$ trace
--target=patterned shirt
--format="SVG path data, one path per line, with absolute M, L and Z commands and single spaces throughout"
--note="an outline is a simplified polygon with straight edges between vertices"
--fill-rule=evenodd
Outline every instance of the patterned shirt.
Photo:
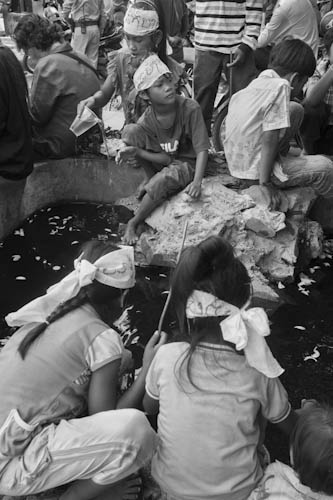
M 307 90 L 307 94 L 329 70 L 332 71 L 333 69 L 333 65 L 327 60 L 322 59 L 318 63 L 316 70 L 313 76 L 309 80 Z M 330 107 L 331 111 L 329 121 L 329 125 L 333 125 L 333 85 L 331 85 L 326 93 L 324 98 L 324 102 Z
M 195 45 L 197 49 L 204 50 L 211 50 L 227 54 L 231 53 L 242 43 L 248 45 L 251 49 L 255 49 L 261 26 L 262 20 L 263 0 L 231 0 L 227 1 L 201 0 L 196 0 L 195 31 Z
M 229 169 L 232 175 L 238 178 L 255 180 L 259 179 L 261 160 L 262 135 L 264 131 L 280 130 L 282 134 L 290 125 L 289 109 L 290 105 L 290 85 L 288 81 L 282 78 L 274 70 L 265 70 L 244 89 L 233 95 L 230 102 L 228 114 L 225 123 L 224 149 Z M 286 179 L 280 165 L 276 162 L 273 172 L 276 177 L 282 181 Z

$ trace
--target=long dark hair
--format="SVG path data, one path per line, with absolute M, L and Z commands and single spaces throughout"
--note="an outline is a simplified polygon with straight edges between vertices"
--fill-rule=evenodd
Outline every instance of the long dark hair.
M 86 303 L 90 303 L 104 322 L 111 323 L 115 318 L 110 319 L 110 302 L 115 299 L 119 298 L 121 294 L 121 290 L 93 281 L 91 284 L 81 288 L 76 296 L 62 303 L 51 312 L 44 322 L 38 324 L 27 333 L 19 345 L 18 350 L 23 360 L 32 343 L 45 331 L 48 326 L 75 309 Z M 110 242 L 92 240 L 82 245 L 80 253 L 82 257 L 92 263 L 104 255 L 120 248 Z
M 290 442 L 293 461 L 293 466 L 302 484 L 309 487 L 312 491 L 323 493 L 330 496 L 333 496 L 333 408 L 325 404 L 316 403 L 309 405 L 300 411 L 298 419 L 290 437 Z
M 298 73 L 299 75 L 308 77 L 312 76 L 316 68 L 316 60 L 313 52 L 310 46 L 300 39 L 285 39 L 274 46 L 271 52 L 268 67 L 276 71 L 282 77 L 289 73 Z
M 180 371 L 186 362 L 186 374 L 191 383 L 195 386 L 191 378 L 191 366 L 192 356 L 198 344 L 204 340 L 208 332 L 218 327 L 222 317 L 195 318 L 190 320 L 186 319 L 186 306 L 188 299 L 194 290 L 200 290 L 211 294 L 222 300 L 240 308 L 249 300 L 251 293 L 251 283 L 247 270 L 239 259 L 235 257 L 231 245 L 219 236 L 211 236 L 196 246 L 189 247 L 184 250 L 173 274 L 171 282 L 172 298 L 172 304 L 177 316 L 180 334 L 180 339 L 189 343 L 189 348 L 180 366 Z

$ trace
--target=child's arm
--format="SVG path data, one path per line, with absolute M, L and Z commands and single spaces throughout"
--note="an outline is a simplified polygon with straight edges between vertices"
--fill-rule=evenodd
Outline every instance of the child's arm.
M 295 411 L 291 409 L 290 412 L 286 418 L 280 422 L 276 424 L 279 429 L 283 431 L 285 434 L 289 436 L 293 429 L 296 423 L 298 417 Z
M 308 106 L 314 107 L 321 103 L 324 99 L 326 94 L 333 83 L 333 67 L 330 67 L 322 77 L 318 81 L 318 82 L 311 87 L 308 92 L 303 103 L 305 107 Z
M 159 411 L 159 401 L 155 399 L 154 399 L 146 393 L 145 393 L 143 401 L 143 407 L 145 412 L 149 415 L 156 415 Z
M 263 132 L 262 136 L 261 151 L 261 165 L 260 172 L 259 183 L 265 190 L 270 200 L 270 204 L 269 208 L 274 210 L 278 204 L 279 200 L 278 193 L 272 185 L 270 180 L 272 171 L 278 154 L 279 140 L 279 134 L 280 130 L 269 130 Z
M 78 103 L 77 112 L 78 116 L 82 116 L 81 115 L 85 106 L 91 109 L 101 108 L 106 105 L 114 94 L 115 88 L 113 81 L 113 76 L 111 75 L 106 78 L 106 79 L 101 88 L 101 89 L 91 96 L 83 100 Z
M 186 191 L 187 194 L 194 198 L 199 198 L 201 194 L 201 185 L 202 181 L 205 171 L 207 163 L 208 157 L 208 151 L 206 150 L 198 153 L 196 161 L 195 174 L 193 181 L 187 186 Z
M 125 162 L 134 167 L 138 165 L 137 159 L 145 160 L 149 162 L 163 166 L 169 165 L 171 161 L 171 157 L 167 153 L 163 151 L 157 152 L 151 152 L 135 146 L 127 146 L 120 150 L 117 155 L 116 162 L 119 163 Z

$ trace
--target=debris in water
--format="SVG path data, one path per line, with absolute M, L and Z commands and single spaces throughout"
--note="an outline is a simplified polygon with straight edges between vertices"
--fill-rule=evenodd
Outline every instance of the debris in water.
M 16 235 L 24 237 L 25 235 L 23 228 L 21 228 L 19 229 L 14 231 L 14 235 Z
M 301 330 L 303 331 L 307 329 L 303 326 L 297 325 L 298 326 L 294 326 L 294 329 Z
M 326 267 L 331 267 L 331 264 L 327 262 L 325 262 L 322 264 Z
M 320 357 L 320 353 L 317 347 L 318 346 L 314 347 L 313 353 L 311 355 L 305 356 L 304 361 L 312 360 L 316 362 L 319 361 L 316 359 Z
M 75 241 L 77 240 L 73 241 L 72 240 L 71 245 L 73 245 L 79 244 L 79 241 Z
M 57 265 L 56 265 L 51 268 L 55 271 L 57 271 L 61 269 L 61 266 Z
M 21 281 L 26 280 L 26 277 L 24 276 L 18 276 L 14 279 Z
M 282 282 L 278 282 L 278 289 L 284 289 L 285 287 L 285 286 Z
M 35 256 L 35 259 L 36 261 L 40 261 L 41 257 L 39 256 Z
M 19 261 L 21 259 L 21 255 L 12 255 L 12 260 L 15 262 Z

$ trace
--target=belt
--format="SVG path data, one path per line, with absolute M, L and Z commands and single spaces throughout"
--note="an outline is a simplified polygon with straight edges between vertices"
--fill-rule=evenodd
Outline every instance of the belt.
M 84 21 L 79 21 L 74 23 L 74 26 L 77 27 L 81 27 L 82 25 L 87 26 L 99 25 L 99 23 L 98 21 L 86 20 L 82 20 Z

